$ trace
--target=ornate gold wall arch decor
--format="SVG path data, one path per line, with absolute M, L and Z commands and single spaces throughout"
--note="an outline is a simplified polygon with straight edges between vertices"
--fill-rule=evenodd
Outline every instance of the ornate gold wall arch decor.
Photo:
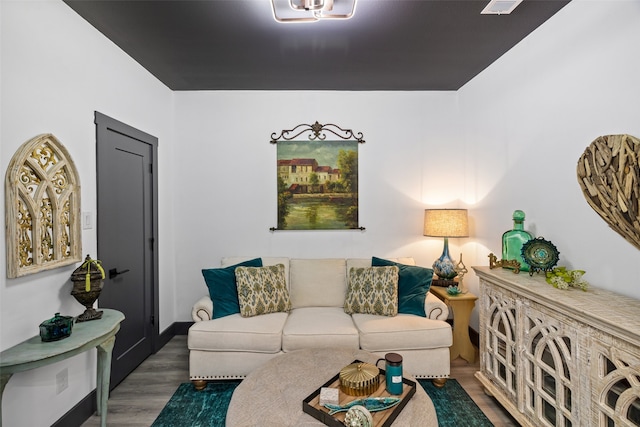
M 24 143 L 16 152 L 10 162 L 5 176 L 5 209 L 7 260 L 7 278 L 13 278 L 75 263 L 81 261 L 80 192 L 80 181 L 75 165 L 65 147 L 51 134 L 42 134 Z
M 577 175 L 579 184 L 588 203 L 612 229 L 622 236 L 631 244 L 640 250 L 640 139 L 628 134 L 599 136 L 587 148 L 578 161 L 577 168 Z

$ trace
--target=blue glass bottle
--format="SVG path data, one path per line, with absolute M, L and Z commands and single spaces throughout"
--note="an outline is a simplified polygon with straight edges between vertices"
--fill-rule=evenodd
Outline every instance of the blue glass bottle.
M 525 213 L 521 210 L 516 210 L 513 214 L 514 225 L 512 230 L 505 232 L 502 237 L 502 260 L 516 260 L 521 264 L 520 271 L 529 271 L 529 265 L 523 260 L 521 252 L 523 245 L 530 240 L 534 238 L 530 233 L 524 230 L 523 224 L 525 217 Z M 503 266 L 506 268 L 513 268 L 509 266 Z

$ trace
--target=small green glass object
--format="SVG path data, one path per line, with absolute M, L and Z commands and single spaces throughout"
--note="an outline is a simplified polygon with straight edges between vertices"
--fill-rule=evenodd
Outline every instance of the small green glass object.
M 39 325 L 41 341 L 46 342 L 56 341 L 70 336 L 72 331 L 74 319 L 72 316 L 61 316 L 60 313 L 55 313 L 54 317 L 43 322 Z
M 521 266 L 520 270 L 525 271 L 529 271 L 529 265 L 523 260 L 521 252 L 524 244 L 534 238 L 530 233 L 524 230 L 523 224 L 525 217 L 525 213 L 520 210 L 516 210 L 513 214 L 514 225 L 512 230 L 505 232 L 502 237 L 502 260 L 515 260 L 519 262 Z M 505 266 L 505 268 L 511 268 L 513 267 Z

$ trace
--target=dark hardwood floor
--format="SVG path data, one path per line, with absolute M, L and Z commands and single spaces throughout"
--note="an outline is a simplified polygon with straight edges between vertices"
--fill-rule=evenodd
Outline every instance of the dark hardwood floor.
M 188 368 L 188 353 L 186 341 L 188 337 L 180 335 L 175 337 L 157 353 L 150 357 L 112 391 L 108 404 L 108 426 L 149 427 L 173 394 L 180 383 L 189 381 Z M 467 392 L 496 427 L 518 426 L 517 422 L 499 405 L 495 399 L 486 395 L 474 375 L 479 368 L 479 363 L 469 364 L 461 359 L 456 359 L 451 366 L 451 377 L 457 379 Z M 94 415 L 84 423 L 82 427 L 92 427 L 100 425 L 100 418 Z

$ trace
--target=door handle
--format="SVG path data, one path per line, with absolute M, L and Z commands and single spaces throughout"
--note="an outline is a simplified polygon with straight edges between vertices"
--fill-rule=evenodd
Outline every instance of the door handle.
M 127 269 L 121 271 L 117 271 L 117 269 L 115 268 L 109 270 L 109 279 L 112 279 L 118 276 L 119 275 L 126 273 L 130 271 L 131 270 Z

